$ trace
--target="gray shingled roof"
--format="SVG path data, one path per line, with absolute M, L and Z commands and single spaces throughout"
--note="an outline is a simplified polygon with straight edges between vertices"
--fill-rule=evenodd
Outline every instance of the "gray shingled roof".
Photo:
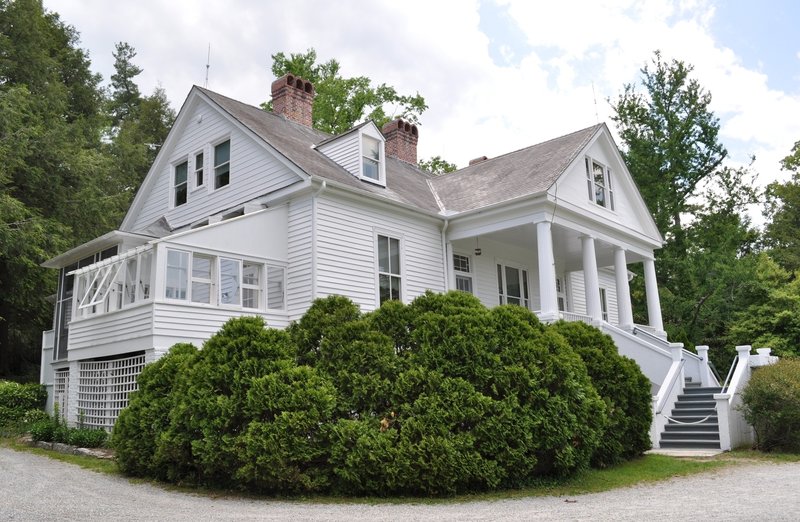
M 386 162 L 387 187 L 382 187 L 360 180 L 313 147 L 332 138 L 330 134 L 315 130 L 273 114 L 202 88 L 195 86 L 199 91 L 277 150 L 307 174 L 329 180 L 378 197 L 405 204 L 429 212 L 437 213 L 441 211 L 437 198 L 448 212 L 462 212 L 547 191 L 602 126 L 603 123 L 573 133 L 475 164 L 443 176 L 433 176 L 412 165 L 390 157 Z
M 529 195 L 547 191 L 604 124 L 599 124 L 582 130 L 510 153 L 483 161 L 451 173 L 436 178 L 430 183 L 447 211 L 461 212 L 479 208 Z
M 195 86 L 200 91 L 220 107 L 266 142 L 272 146 L 307 174 L 338 183 L 375 196 L 411 206 L 427 212 L 438 213 L 440 209 L 427 182 L 432 176 L 409 164 L 393 158 L 387 158 L 386 165 L 387 187 L 381 187 L 372 183 L 359 180 L 326 156 L 312 147 L 330 138 L 331 135 L 288 120 L 283 117 L 243 103 L 205 89 Z

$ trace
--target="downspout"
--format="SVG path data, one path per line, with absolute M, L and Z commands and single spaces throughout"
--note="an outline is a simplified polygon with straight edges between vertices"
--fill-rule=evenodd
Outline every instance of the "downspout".
M 317 298 L 317 239 L 316 235 L 317 209 L 316 200 L 327 187 L 327 183 L 324 179 L 319 188 L 312 196 L 312 212 L 311 235 L 311 299 L 312 301 Z
M 441 236 L 443 259 L 443 264 L 444 286 L 446 292 L 450 290 L 449 279 L 449 256 L 447 251 L 446 232 L 449 226 L 449 219 L 445 219 L 443 227 L 441 232 Z

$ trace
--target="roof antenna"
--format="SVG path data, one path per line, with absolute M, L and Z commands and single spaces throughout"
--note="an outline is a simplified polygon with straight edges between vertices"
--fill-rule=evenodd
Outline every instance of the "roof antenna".
M 208 88 L 208 80 L 210 65 L 210 43 L 209 41 L 207 58 L 206 71 L 205 80 L 204 84 L 204 88 Z
M 596 96 L 594 84 L 593 80 L 592 79 L 591 83 L 593 95 L 594 107 L 595 109 L 596 123 L 599 123 L 599 117 L 598 113 Z

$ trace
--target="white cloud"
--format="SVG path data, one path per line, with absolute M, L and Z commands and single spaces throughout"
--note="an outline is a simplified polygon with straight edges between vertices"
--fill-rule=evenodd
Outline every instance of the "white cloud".
M 767 181 L 781 177 L 777 163 L 800 136 L 800 96 L 771 89 L 768 77 L 761 71 L 747 69 L 732 51 L 713 39 L 711 25 L 716 11 L 710 0 L 618 0 L 538 2 L 523 0 L 495 0 L 525 35 L 530 48 L 506 47 L 502 52 L 514 62 L 494 63 L 489 53 L 491 35 L 481 33 L 478 0 L 376 2 L 295 0 L 291 3 L 235 1 L 199 4 L 190 0 L 121 2 L 98 0 L 45 0 L 45 7 L 57 11 L 82 34 L 82 46 L 91 49 L 93 64 L 107 79 L 113 71 L 113 42 L 128 41 L 139 51 L 135 62 L 145 69 L 139 80 L 143 92 L 150 92 L 160 82 L 177 109 L 192 84 L 203 84 L 207 50 L 211 42 L 210 89 L 255 105 L 267 99 L 272 78 L 270 55 L 280 51 L 301 52 L 314 46 L 321 60 L 338 59 L 345 75 L 363 75 L 395 86 L 401 93 L 421 92 L 431 108 L 423 116 L 419 156 L 440 155 L 463 166 L 476 155 L 497 155 L 595 123 L 597 117 L 610 123 L 611 110 L 606 100 L 615 98 L 625 83 L 637 82 L 640 68 L 651 59 L 654 49 L 661 49 L 666 58 L 676 58 L 695 65 L 695 78 L 713 94 L 712 108 L 722 120 L 721 139 L 728 144 L 734 161 L 744 162 L 750 153 L 759 156 L 755 167 Z

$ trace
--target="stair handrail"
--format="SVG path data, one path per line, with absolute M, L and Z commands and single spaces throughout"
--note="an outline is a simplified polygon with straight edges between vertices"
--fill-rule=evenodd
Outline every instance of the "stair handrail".
M 685 359 L 681 359 L 677 370 L 673 376 L 669 387 L 666 394 L 662 395 L 658 405 L 656 413 L 661 414 L 666 404 L 666 400 L 671 394 L 675 384 L 679 378 L 682 374 L 682 370 L 685 363 Z
M 709 367 L 711 370 L 718 383 L 721 381 L 721 377 L 720 377 L 719 373 L 714 364 L 710 359 L 708 362 Z
M 738 353 L 734 358 L 728 373 L 724 382 L 721 388 L 721 393 L 726 393 L 728 387 L 733 374 L 736 367 L 739 359 Z

